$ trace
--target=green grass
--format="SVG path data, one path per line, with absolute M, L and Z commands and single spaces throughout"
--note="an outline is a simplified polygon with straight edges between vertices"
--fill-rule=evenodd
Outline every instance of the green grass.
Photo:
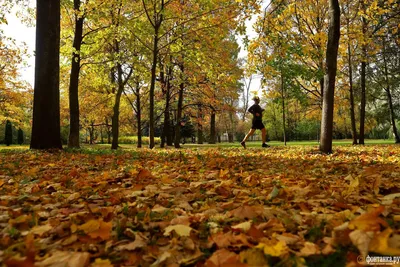
M 201 145 L 197 144 L 187 143 L 181 146 L 184 148 L 191 148 L 195 149 L 202 148 L 240 148 L 241 146 L 239 142 L 230 143 L 226 142 L 222 142 L 224 143 L 210 144 L 206 143 Z M 104 153 L 107 152 L 103 150 L 110 150 L 111 144 L 98 144 L 94 145 L 82 144 L 82 148 L 83 152 L 90 153 L 98 153 L 100 149 Z M 29 149 L 29 145 L 14 145 L 8 146 L 1 144 L 0 147 L 0 152 L 20 152 Z M 385 145 L 394 144 L 394 140 L 372 139 L 366 139 L 365 141 L 366 145 Z M 313 141 L 295 141 L 287 142 L 287 146 L 317 146 L 320 144 L 315 140 Z M 345 140 L 333 140 L 333 146 L 352 146 L 352 140 L 347 139 Z M 245 145 L 249 148 L 257 148 L 261 147 L 261 141 L 248 141 Z M 121 150 L 129 150 L 136 149 L 136 144 L 120 144 Z M 267 144 L 273 146 L 284 146 L 284 143 L 279 141 L 272 141 Z M 67 149 L 64 145 L 64 150 L 72 152 L 80 150 L 73 150 Z M 147 148 L 147 145 L 143 145 L 142 148 Z M 155 149 L 160 149 L 158 144 Z

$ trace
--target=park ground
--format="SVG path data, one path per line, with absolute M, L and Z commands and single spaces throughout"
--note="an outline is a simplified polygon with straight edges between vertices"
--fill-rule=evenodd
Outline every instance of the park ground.
M 365 146 L 352 146 L 346 143 L 335 142 L 333 153 L 329 155 L 319 154 L 317 143 L 302 142 L 285 146 L 272 142 L 270 148 L 262 149 L 259 142 L 248 143 L 248 149 L 243 149 L 237 144 L 210 146 L 187 145 L 182 149 L 136 149 L 132 146 L 122 145 L 122 149 L 114 152 L 104 146 L 86 147 L 82 150 L 51 152 L 29 151 L 26 146 L 6 148 L 0 145 L 0 261 L 8 266 L 56 266 L 56 262 L 66 262 L 73 266 L 360 266 L 367 260 L 373 265 L 376 256 L 395 256 L 400 254 L 400 146 L 378 141 L 371 142 Z

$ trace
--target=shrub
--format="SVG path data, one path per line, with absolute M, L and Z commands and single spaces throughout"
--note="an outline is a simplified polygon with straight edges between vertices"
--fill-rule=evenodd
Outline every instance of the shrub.
M 122 144 L 136 144 L 138 143 L 138 139 L 137 136 L 121 136 L 123 137 L 119 137 L 119 143 Z M 142 139 L 142 145 L 148 145 L 149 143 L 149 137 L 145 136 L 143 136 Z M 155 144 L 160 144 L 160 139 L 159 137 L 155 137 Z
M 24 134 L 22 129 L 20 128 L 19 127 L 18 133 L 17 137 L 18 136 L 17 140 L 19 145 L 22 145 L 24 142 Z
M 8 119 L 6 123 L 5 134 L 5 144 L 8 146 L 12 144 L 13 142 L 12 125 L 10 121 Z

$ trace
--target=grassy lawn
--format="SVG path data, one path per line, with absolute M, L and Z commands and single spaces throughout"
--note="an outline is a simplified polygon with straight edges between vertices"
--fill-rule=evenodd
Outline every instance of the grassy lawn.
M 181 146 L 184 148 L 191 148 L 195 149 L 202 148 L 242 148 L 239 142 L 230 143 L 226 142 L 222 142 L 224 143 L 210 144 L 205 143 L 200 145 L 198 144 L 187 143 Z M 372 139 L 366 139 L 365 141 L 366 145 L 389 145 L 394 144 L 394 140 Z M 313 141 L 295 141 L 287 142 L 287 146 L 317 146 L 320 144 L 315 140 Z M 19 151 L 29 149 L 29 145 L 15 145 L 7 146 L 3 144 L 0 144 L 0 151 L 15 150 Z M 98 144 L 94 145 L 82 144 L 82 148 L 89 149 L 109 149 L 111 145 L 109 144 Z M 348 139 L 341 140 L 333 140 L 333 146 L 352 146 L 352 140 Z M 257 148 L 261 147 L 261 141 L 248 141 L 245 145 L 249 148 Z M 136 144 L 121 144 L 120 147 L 127 150 L 136 149 Z M 267 145 L 274 146 L 284 146 L 284 143 L 279 141 L 270 141 Z M 142 147 L 147 149 L 147 144 Z M 155 149 L 160 149 L 158 144 Z

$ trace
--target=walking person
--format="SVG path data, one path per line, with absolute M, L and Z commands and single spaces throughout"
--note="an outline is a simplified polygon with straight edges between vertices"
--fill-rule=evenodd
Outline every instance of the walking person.
M 268 147 L 270 146 L 266 144 L 266 130 L 264 125 L 262 121 L 262 112 L 265 110 L 260 107 L 259 102 L 260 104 L 260 98 L 257 96 L 255 96 L 251 99 L 255 102 L 254 103 L 247 111 L 253 115 L 252 123 L 252 127 L 251 128 L 240 144 L 245 148 L 246 148 L 246 144 L 245 143 L 250 136 L 252 136 L 257 129 L 261 130 L 262 136 L 262 147 Z

